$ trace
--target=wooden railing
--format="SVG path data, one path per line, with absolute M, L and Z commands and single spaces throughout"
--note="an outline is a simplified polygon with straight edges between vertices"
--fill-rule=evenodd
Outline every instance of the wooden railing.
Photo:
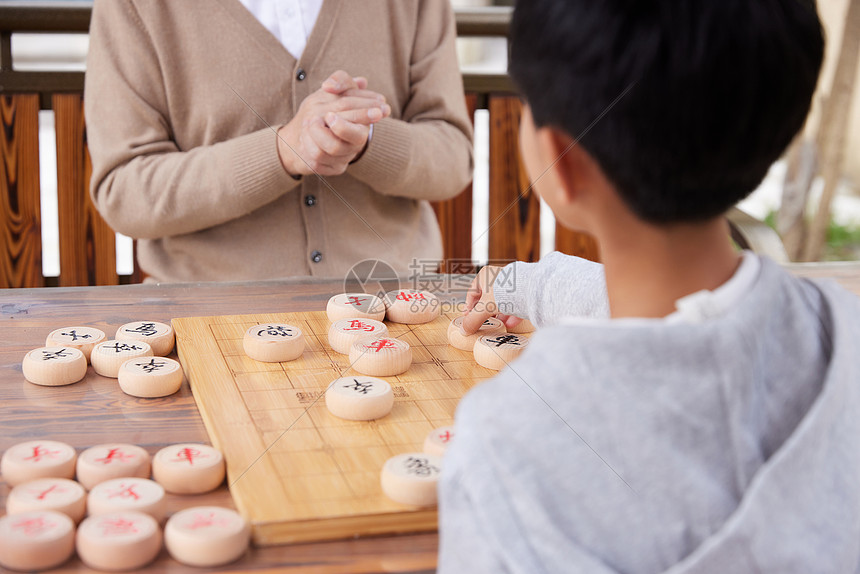
M 18 32 L 67 33 L 88 32 L 92 2 L 7 2 L 0 5 L 0 121 L 4 130 L 0 141 L 0 200 L 3 204 L 0 246 L 0 287 L 103 285 L 140 281 L 140 275 L 136 263 L 133 275 L 121 277 L 117 274 L 115 234 L 96 211 L 88 195 L 91 167 L 86 142 L 83 107 L 84 72 L 33 72 L 12 70 L 12 34 Z M 40 109 L 52 109 L 55 115 L 60 271 L 59 278 L 43 277 L 40 199 L 38 113 Z
M 128 276 L 117 275 L 115 234 L 93 207 L 88 191 L 91 170 L 83 114 L 84 72 L 32 72 L 12 70 L 11 36 L 18 32 L 67 33 L 88 32 L 92 2 L 11 2 L 0 3 L 0 122 L 4 131 L 0 137 L 0 199 L 3 208 L 0 238 L 0 287 L 103 285 L 140 281 L 140 274 L 135 261 L 135 272 Z M 516 260 L 535 261 L 541 253 L 539 199 L 531 192 L 517 147 L 521 105 L 506 74 L 467 74 L 463 76 L 467 102 L 472 118 L 476 109 L 488 109 L 490 122 L 489 179 L 490 197 L 487 230 L 490 260 L 497 262 Z M 57 148 L 60 271 L 59 278 L 43 277 L 39 169 L 38 113 L 41 108 L 54 110 Z M 472 265 L 472 186 L 454 199 L 433 204 L 443 233 L 445 262 L 457 262 L 456 270 L 444 265 L 441 270 L 462 272 Z M 458 36 L 506 36 L 512 9 L 502 7 L 461 10 L 456 12 Z M 563 252 L 597 260 L 599 250 L 593 238 L 557 226 L 554 247 Z

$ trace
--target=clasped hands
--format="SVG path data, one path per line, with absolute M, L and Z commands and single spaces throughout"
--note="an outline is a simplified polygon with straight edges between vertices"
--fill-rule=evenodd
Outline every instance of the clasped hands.
M 383 95 L 367 89 L 367 79 L 362 77 L 353 77 L 343 71 L 337 71 L 330 76 L 317 91 L 305 98 L 292 120 L 278 130 L 278 153 L 285 170 L 293 177 L 312 174 L 331 176 L 343 174 L 350 163 L 364 152 L 372 124 L 390 115 L 391 110 Z

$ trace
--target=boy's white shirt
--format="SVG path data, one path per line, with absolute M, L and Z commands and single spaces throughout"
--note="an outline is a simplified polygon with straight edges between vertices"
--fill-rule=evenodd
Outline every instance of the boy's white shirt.
M 855 478 L 860 475 L 860 386 L 860 301 L 834 284 L 797 279 L 766 258 L 747 254 L 731 279 L 712 291 L 692 294 L 678 301 L 678 311 L 662 319 L 608 319 L 602 265 L 555 253 L 536 264 L 522 264 L 493 285 L 511 306 L 541 324 L 522 356 L 494 378 L 474 386 L 459 403 L 456 416 L 457 439 L 447 451 L 440 488 L 440 574 L 467 572 L 584 572 L 605 574 L 636 571 L 678 574 L 721 574 L 727 572 L 860 572 L 860 489 Z M 575 313 L 586 318 L 561 320 L 577 326 L 558 325 L 560 317 Z
M 761 269 L 761 263 L 758 257 L 750 251 L 744 251 L 740 265 L 731 278 L 715 290 L 702 290 L 678 299 L 675 304 L 676 311 L 665 317 L 656 319 L 638 318 L 611 319 L 603 316 L 567 316 L 560 320 L 560 324 L 581 324 L 596 321 L 609 321 L 613 324 L 626 326 L 641 322 L 663 321 L 671 324 L 680 323 L 695 324 L 722 315 L 737 305 L 743 296 L 753 287 Z M 605 289 L 605 285 L 598 285 L 595 289 Z
M 321 8 L 323 0 L 239 0 L 255 16 L 260 23 L 272 33 L 297 60 L 301 58 L 308 39 L 313 29 Z

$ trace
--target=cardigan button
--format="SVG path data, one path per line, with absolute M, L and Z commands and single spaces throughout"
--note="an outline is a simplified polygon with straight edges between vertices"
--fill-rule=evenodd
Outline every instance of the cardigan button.
M 306 206 L 311 207 L 315 205 L 316 205 L 317 201 L 314 195 L 308 195 L 304 197 L 304 202 Z
M 304 69 L 300 67 L 297 71 L 296 76 L 297 80 L 302 81 L 306 79 L 306 73 Z
M 321 252 L 314 250 L 311 254 L 311 261 L 315 263 L 317 263 L 321 262 L 323 257 Z

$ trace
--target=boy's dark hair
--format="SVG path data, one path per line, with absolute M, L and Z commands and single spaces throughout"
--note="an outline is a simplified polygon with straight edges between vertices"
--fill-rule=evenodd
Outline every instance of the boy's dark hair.
M 537 126 L 556 126 L 575 139 L 593 156 L 629 207 L 643 220 L 658 223 L 698 221 L 718 216 L 754 189 L 803 125 L 817 81 L 823 55 L 823 34 L 813 0 L 518 0 L 512 22 L 510 73 L 529 102 Z

